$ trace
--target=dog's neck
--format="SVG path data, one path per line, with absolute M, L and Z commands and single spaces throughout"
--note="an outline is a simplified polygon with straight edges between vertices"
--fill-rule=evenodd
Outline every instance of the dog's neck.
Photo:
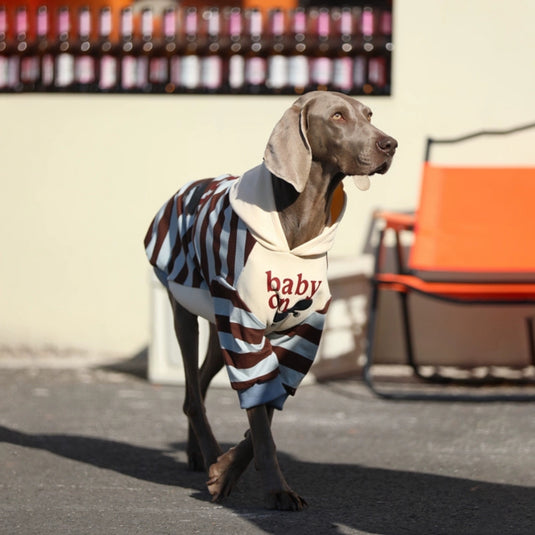
M 305 188 L 301 193 L 297 192 L 293 186 L 281 179 L 272 175 L 272 181 L 277 211 L 279 212 L 280 221 L 290 249 L 294 248 L 309 241 L 320 234 L 329 222 L 333 193 L 338 185 L 345 176 L 341 173 L 324 169 L 318 162 L 312 162 L 311 170 Z

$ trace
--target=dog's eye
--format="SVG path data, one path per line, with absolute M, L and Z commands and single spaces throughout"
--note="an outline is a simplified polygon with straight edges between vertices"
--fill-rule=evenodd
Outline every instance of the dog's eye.
M 340 112 L 336 112 L 332 115 L 332 119 L 338 121 L 344 120 L 344 117 L 342 113 Z
M 373 115 L 372 112 L 369 112 L 367 116 L 368 123 L 369 122 L 371 122 L 372 116 Z

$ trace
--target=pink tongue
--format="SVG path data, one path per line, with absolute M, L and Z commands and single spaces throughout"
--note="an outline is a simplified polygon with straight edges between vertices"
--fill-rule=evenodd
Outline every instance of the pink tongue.
M 370 187 L 370 181 L 369 176 L 364 175 L 366 176 L 353 176 L 353 179 L 356 186 L 359 190 L 364 191 L 368 190 Z

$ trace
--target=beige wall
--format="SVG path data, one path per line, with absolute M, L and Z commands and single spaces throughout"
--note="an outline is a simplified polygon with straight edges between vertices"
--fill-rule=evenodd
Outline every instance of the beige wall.
M 72 347 L 130 355 L 147 345 L 149 336 L 149 273 L 142 246 L 145 230 L 158 207 L 184 182 L 225 172 L 240 173 L 259 162 L 271 128 L 293 99 L 288 97 L 253 97 L 54 95 L 0 96 L 1 257 L 0 266 L 0 345 Z M 413 208 L 417 195 L 425 135 L 454 135 L 477 129 L 507 127 L 535 120 L 535 71 L 533 63 L 535 3 L 530 0 L 510 0 L 506 3 L 483 0 L 396 0 L 395 5 L 395 43 L 392 97 L 361 99 L 373 108 L 376 125 L 398 138 L 400 146 L 393 167 L 387 175 L 374 178 L 371 190 L 362 194 L 348 183 L 349 207 L 332 254 L 343 255 L 361 251 L 371 211 L 376 207 Z M 516 136 L 500 143 L 490 152 L 470 143 L 459 157 L 535 164 L 532 139 Z

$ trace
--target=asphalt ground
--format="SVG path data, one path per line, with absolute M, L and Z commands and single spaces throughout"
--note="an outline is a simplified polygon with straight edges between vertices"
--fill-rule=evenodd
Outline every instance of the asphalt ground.
M 535 534 L 535 416 L 533 403 L 508 403 L 390 402 L 373 397 L 358 380 L 302 386 L 281 413 L 276 412 L 273 427 L 281 465 L 289 484 L 307 500 L 309 508 L 299 513 L 268 511 L 263 506 L 257 473 L 251 465 L 230 497 L 221 504 L 212 504 L 205 486 L 206 475 L 187 470 L 185 450 L 187 423 L 182 413 L 183 387 L 153 385 L 139 377 L 102 368 L 42 369 L 38 366 L 2 368 L 0 364 L 0 533 L 5 534 L 318 534 L 433 534 L 530 535 Z M 246 415 L 238 407 L 236 396 L 229 388 L 210 391 L 206 406 L 216 435 L 226 449 L 240 440 L 246 427 Z

